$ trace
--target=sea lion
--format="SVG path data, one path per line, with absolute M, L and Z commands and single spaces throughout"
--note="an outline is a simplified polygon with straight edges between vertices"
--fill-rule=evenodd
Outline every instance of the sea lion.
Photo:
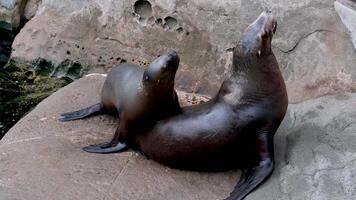
M 134 64 L 123 63 L 113 68 L 108 75 L 103 85 L 101 97 L 101 103 L 96 104 L 81 110 L 62 114 L 59 120 L 66 121 L 75 120 L 98 114 L 107 113 L 118 113 L 120 122 L 112 140 L 109 142 L 97 145 L 91 145 L 82 149 L 86 151 L 94 153 L 109 153 L 122 151 L 126 149 L 129 137 L 128 133 L 134 132 L 141 127 L 146 127 L 160 119 L 180 112 L 180 108 L 177 95 L 174 89 L 174 83 L 175 75 L 179 65 L 179 57 L 175 51 L 171 51 L 154 60 L 145 70 Z
M 209 101 L 199 105 L 183 107 L 181 113 L 158 121 L 151 130 L 135 134 L 135 142 L 138 148 L 151 159 L 168 166 L 175 168 L 193 170 L 224 170 L 233 167 L 239 167 L 243 170 L 241 178 L 227 199 L 232 200 L 241 200 L 270 176 L 274 167 L 274 154 L 273 137 L 285 115 L 288 104 L 288 99 L 285 84 L 276 59 L 271 48 L 271 41 L 278 24 L 269 10 L 261 14 L 244 32 L 239 42 L 233 51 L 233 58 L 232 71 L 222 84 L 216 96 Z

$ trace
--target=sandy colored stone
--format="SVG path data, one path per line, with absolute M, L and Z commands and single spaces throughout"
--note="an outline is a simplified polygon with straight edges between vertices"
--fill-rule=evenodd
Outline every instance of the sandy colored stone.
M 57 120 L 60 113 L 82 108 L 98 102 L 101 88 L 105 77 L 101 75 L 92 75 L 79 80 L 58 91 L 39 104 L 36 108 L 17 123 L 4 137 L 0 142 L 0 200 L 11 200 L 15 199 L 26 200 L 51 199 L 55 200 L 78 199 L 94 200 L 101 199 L 150 199 L 154 200 L 165 199 L 189 200 L 208 199 L 221 199 L 227 196 L 239 178 L 239 170 L 220 173 L 203 173 L 182 171 L 168 168 L 131 151 L 118 154 L 103 155 L 86 153 L 81 148 L 87 145 L 108 141 L 112 136 L 118 123 L 117 118 L 103 115 L 81 120 L 63 123 Z M 207 97 L 198 97 L 196 98 L 188 98 L 190 102 L 206 101 Z M 180 93 L 181 97 L 191 94 Z
M 63 123 L 56 120 L 60 113 L 76 110 L 98 102 L 101 88 L 105 77 L 97 74 L 80 79 L 61 89 L 40 103 L 36 108 L 17 123 L 0 142 L 0 200 L 23 200 L 52 199 L 57 200 L 75 199 L 166 200 L 208 200 L 225 199 L 239 179 L 239 170 L 216 173 L 204 173 L 175 170 L 162 165 L 131 151 L 118 154 L 103 155 L 86 153 L 80 149 L 89 144 L 94 144 L 110 140 L 119 120 L 106 114 L 81 120 Z M 245 199 L 250 200 L 333 200 L 356 199 L 356 173 L 356 93 L 347 93 L 327 96 L 297 104 L 290 104 L 285 118 L 275 137 L 275 153 L 276 167 L 270 179 Z M 178 92 L 182 104 L 186 105 L 208 100 L 210 97 Z

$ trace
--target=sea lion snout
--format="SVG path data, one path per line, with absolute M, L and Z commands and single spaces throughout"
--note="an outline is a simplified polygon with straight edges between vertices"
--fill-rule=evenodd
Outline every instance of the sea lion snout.
M 167 81 L 171 81 L 171 79 L 174 79 L 176 71 L 177 71 L 179 65 L 180 59 L 176 51 L 169 51 L 154 60 L 145 71 L 146 79 L 149 80 L 154 81 L 158 83 L 167 79 L 170 79 Z
M 245 58 L 253 56 L 257 56 L 260 57 L 264 55 L 269 55 L 271 52 L 271 43 L 272 39 L 277 27 L 277 22 L 273 15 L 271 11 L 263 11 L 259 16 L 254 22 L 247 27 L 242 36 L 236 48 L 233 49 L 237 57 L 241 58 Z
M 266 17 L 265 21 L 264 30 L 267 32 L 272 32 L 270 33 L 275 34 L 277 26 L 277 22 L 272 13 L 269 9 L 268 11 L 264 12 L 265 14 L 265 19 Z
M 262 35 L 265 33 L 267 33 L 274 34 L 276 30 L 277 26 L 277 22 L 274 17 L 270 9 L 266 11 L 262 12 L 258 18 L 247 28 L 247 30 L 252 29 L 256 29 L 254 30 L 259 31 L 260 35 Z
M 172 50 L 166 53 L 166 54 L 171 57 L 174 58 L 178 57 L 178 55 L 176 51 Z
M 171 69 L 176 70 L 178 67 L 180 59 L 176 51 L 170 50 L 172 51 L 167 52 L 166 54 L 162 55 L 164 60 L 166 60 L 166 65 L 162 66 L 169 69 Z

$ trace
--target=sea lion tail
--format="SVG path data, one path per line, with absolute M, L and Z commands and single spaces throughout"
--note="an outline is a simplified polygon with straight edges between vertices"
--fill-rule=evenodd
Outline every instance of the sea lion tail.
M 273 134 L 263 133 L 258 136 L 257 141 L 257 151 L 260 155 L 261 159 L 256 166 L 251 167 L 243 170 L 241 177 L 239 181 L 230 195 L 226 200 L 243 200 L 246 196 L 260 185 L 272 174 L 274 166 L 273 155 Z
M 100 114 L 105 113 L 105 108 L 102 103 L 99 103 L 95 104 L 86 108 L 76 111 L 65 113 L 61 114 L 61 117 L 58 119 L 61 121 L 68 121 L 82 119 L 86 117 Z

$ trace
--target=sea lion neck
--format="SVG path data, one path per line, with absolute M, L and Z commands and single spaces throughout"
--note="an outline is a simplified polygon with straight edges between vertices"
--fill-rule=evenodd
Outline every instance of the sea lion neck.
M 278 67 L 277 61 L 275 59 L 273 54 L 268 54 L 270 55 L 264 55 L 261 57 L 253 56 L 253 55 L 246 57 L 240 57 L 236 55 L 233 56 L 232 71 L 231 77 L 232 76 L 242 77 L 241 76 L 251 79 L 260 80 L 261 76 L 262 76 L 270 71 L 275 71 L 276 66 Z
M 280 93 L 278 90 L 284 91 L 281 84 L 282 77 L 276 60 L 273 53 L 269 54 L 262 57 L 250 57 L 238 58 L 234 56 L 232 71 L 229 77 L 227 77 L 222 86 L 219 92 L 219 97 L 223 99 L 223 101 L 231 105 L 235 106 L 239 104 L 263 102 L 266 96 L 271 93 L 276 94 Z
M 171 97 L 171 95 L 174 91 L 174 75 L 172 80 L 159 80 L 161 79 L 155 80 L 145 80 L 145 75 L 143 75 L 142 88 L 144 92 L 145 96 L 153 96 L 155 100 L 156 99 L 162 99 L 162 97 L 167 97 L 167 96 Z

